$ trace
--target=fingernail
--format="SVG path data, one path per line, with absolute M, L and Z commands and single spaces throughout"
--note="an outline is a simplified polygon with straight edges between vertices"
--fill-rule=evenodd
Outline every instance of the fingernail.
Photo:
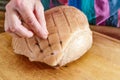
M 28 31 L 28 34 L 26 36 L 29 38 L 33 36 L 33 33 L 30 31 Z
M 44 35 L 43 38 L 46 39 L 47 39 L 48 35 Z
M 30 30 L 29 32 L 29 37 L 32 37 L 33 35 L 33 34 Z
M 46 28 L 45 30 L 48 35 L 49 33 L 47 29 Z
M 47 35 L 48 33 L 48 31 L 45 27 L 44 30 Z
M 44 29 L 47 34 L 48 34 L 48 31 L 46 26 L 44 26 Z
M 43 38 L 46 39 L 47 39 L 48 35 L 48 32 L 47 34 L 45 30 L 43 33 Z

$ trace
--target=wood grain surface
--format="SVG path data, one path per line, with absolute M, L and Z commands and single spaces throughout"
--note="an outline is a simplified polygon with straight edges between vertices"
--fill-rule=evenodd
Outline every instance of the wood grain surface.
M 98 33 L 94 31 L 93 35 L 95 36 L 93 38 L 94 42 L 92 47 L 83 57 L 78 60 L 58 69 L 55 69 L 48 66 L 44 64 L 37 62 L 30 62 L 26 57 L 14 54 L 14 53 L 11 46 L 11 38 L 8 34 L 4 33 L 0 34 L 0 80 L 120 80 L 120 41 L 109 37 Z

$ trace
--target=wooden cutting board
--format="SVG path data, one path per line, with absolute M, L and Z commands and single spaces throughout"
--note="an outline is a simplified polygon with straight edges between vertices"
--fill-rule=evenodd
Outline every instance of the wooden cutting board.
M 94 32 L 94 42 L 92 47 L 83 57 L 76 61 L 71 63 L 64 67 L 57 69 L 52 68 L 44 64 L 37 62 L 30 62 L 26 57 L 14 54 L 14 53 L 11 46 L 11 38 L 8 34 L 4 33 L 0 35 L 0 80 L 120 80 L 120 41 L 109 37 L 98 33 L 96 32 Z

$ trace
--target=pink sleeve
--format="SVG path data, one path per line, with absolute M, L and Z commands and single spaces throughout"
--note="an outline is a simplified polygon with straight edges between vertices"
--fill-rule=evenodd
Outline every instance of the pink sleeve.
M 117 27 L 120 27 L 120 8 L 118 11 L 118 23 Z

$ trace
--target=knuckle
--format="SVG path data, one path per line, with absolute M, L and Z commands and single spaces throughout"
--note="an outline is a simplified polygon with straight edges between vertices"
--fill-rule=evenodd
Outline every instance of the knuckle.
M 40 9 L 43 11 L 44 11 L 44 7 L 42 5 Z
M 40 30 L 39 29 L 35 29 L 35 33 L 39 34 L 40 32 Z
M 26 19 L 27 23 L 31 25 L 32 26 L 33 26 L 35 22 L 34 23 L 34 19 L 33 21 L 31 17 L 27 17 Z
M 19 8 L 23 7 L 24 3 L 22 0 L 15 0 L 15 4 L 14 2 L 16 8 L 17 8 L 21 9 Z
M 8 3 L 5 7 L 6 11 L 8 11 L 11 7 L 12 6 Z

